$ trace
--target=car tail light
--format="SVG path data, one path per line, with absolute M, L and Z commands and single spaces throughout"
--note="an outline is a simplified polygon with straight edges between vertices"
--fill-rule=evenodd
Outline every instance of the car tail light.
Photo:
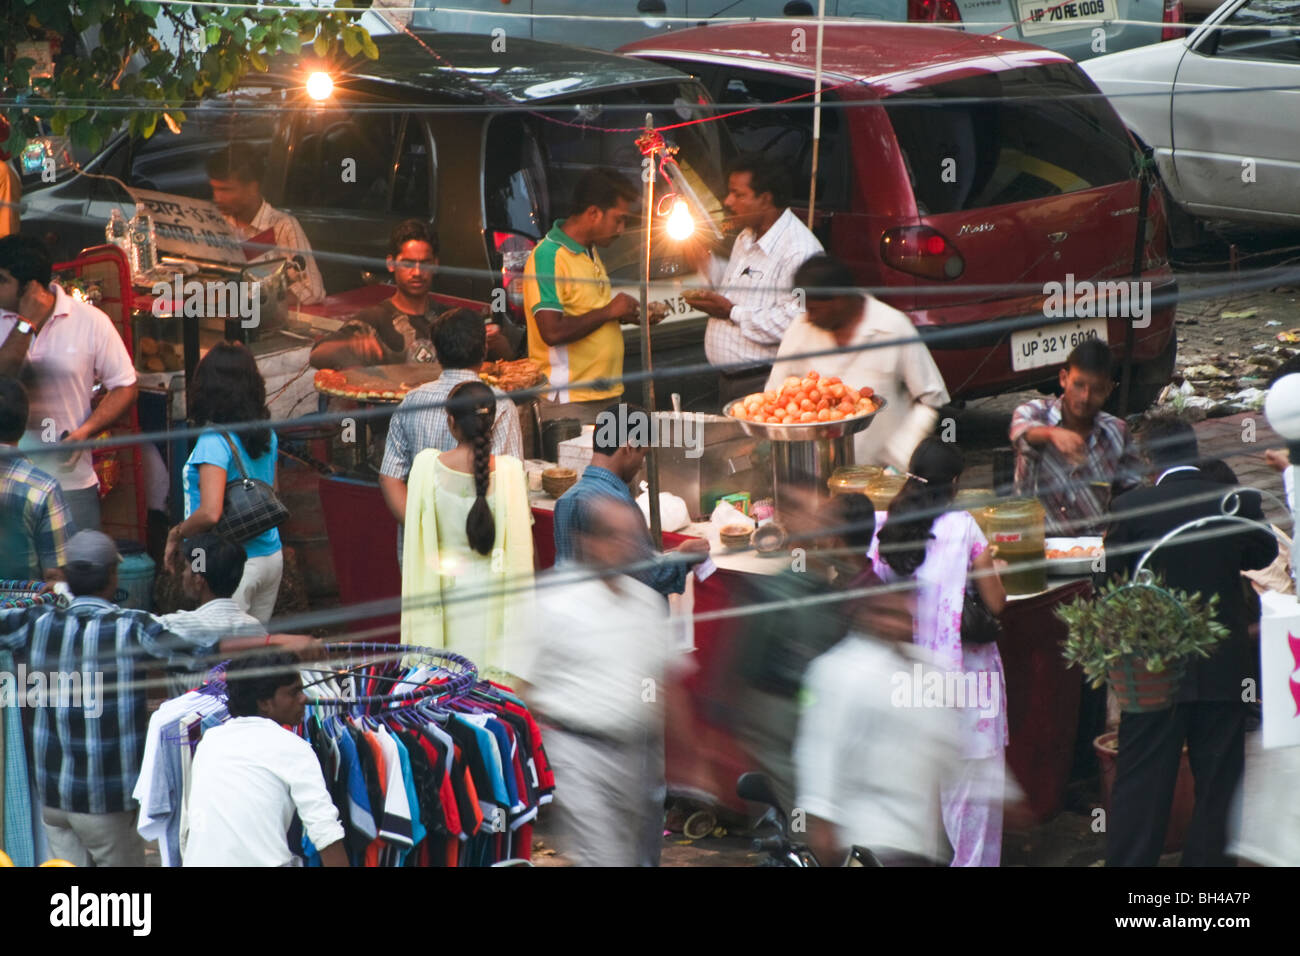
M 1184 23 L 1184 10 L 1182 0 L 1164 0 L 1163 15 L 1164 26 L 1161 35 L 1161 41 L 1178 39 L 1185 36 L 1186 28 L 1180 25 Z
M 512 318 L 520 322 L 524 319 L 524 305 L 522 285 L 522 278 L 529 255 L 536 242 L 516 233 L 493 231 L 492 236 L 494 252 L 501 257 L 501 286 L 506 292 L 507 309 Z
M 908 20 L 920 22 L 961 22 L 962 18 L 954 0 L 908 0 Z
M 881 240 L 881 251 L 884 262 L 891 267 L 916 276 L 939 280 L 953 280 L 964 272 L 964 260 L 953 244 L 938 231 L 926 226 L 909 226 L 891 229 L 885 232 Z

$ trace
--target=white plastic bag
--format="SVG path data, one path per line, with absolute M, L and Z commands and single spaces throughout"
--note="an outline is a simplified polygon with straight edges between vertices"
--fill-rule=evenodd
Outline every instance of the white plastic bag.
M 661 527 L 663 531 L 672 532 L 676 531 L 691 523 L 690 515 L 685 502 L 682 498 L 667 492 L 661 492 L 659 498 Z M 644 489 L 636 500 L 648 525 L 650 520 L 649 511 L 649 492 Z

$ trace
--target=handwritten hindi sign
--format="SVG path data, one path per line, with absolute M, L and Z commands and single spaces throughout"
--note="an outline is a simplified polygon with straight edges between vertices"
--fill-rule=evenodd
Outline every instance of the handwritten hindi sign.
M 140 212 L 145 212 L 153 219 L 159 255 L 243 267 L 247 262 L 242 242 L 212 202 L 146 190 L 128 189 Z

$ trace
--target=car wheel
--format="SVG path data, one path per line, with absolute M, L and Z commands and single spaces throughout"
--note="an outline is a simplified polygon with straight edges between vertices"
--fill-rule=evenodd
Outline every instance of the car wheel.
M 1131 375 L 1128 415 L 1141 414 L 1155 402 L 1164 388 L 1171 380 L 1175 371 L 1177 350 L 1177 331 L 1171 328 L 1169 342 L 1161 354 L 1153 359 L 1134 365 Z M 1103 409 L 1112 414 L 1119 414 L 1120 388 L 1117 375 L 1117 384 Z

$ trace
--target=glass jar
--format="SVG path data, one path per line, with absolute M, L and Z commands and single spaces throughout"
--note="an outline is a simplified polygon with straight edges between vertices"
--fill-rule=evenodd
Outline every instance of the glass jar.
M 907 480 L 906 476 L 883 473 L 881 475 L 871 480 L 868 484 L 865 492 L 872 501 L 876 511 L 887 511 L 891 503 L 901 490 Z
M 979 489 L 964 489 L 957 492 L 954 499 L 954 508 L 968 511 L 975 520 L 983 533 L 988 537 L 988 529 L 985 514 L 986 510 L 995 503 L 998 499 L 992 489 L 986 488 Z
M 867 465 L 852 465 L 837 468 L 828 480 L 828 489 L 832 495 L 839 494 L 865 494 L 871 482 L 884 474 L 884 470 L 881 466 Z
M 1000 571 L 1001 580 L 1008 594 L 1017 595 L 1032 594 L 1047 590 L 1047 581 L 1045 559 L 1045 512 L 1039 500 L 1031 498 L 1015 498 L 985 509 L 986 534 L 990 544 L 997 547 L 995 557 L 1007 562 L 1008 566 Z

